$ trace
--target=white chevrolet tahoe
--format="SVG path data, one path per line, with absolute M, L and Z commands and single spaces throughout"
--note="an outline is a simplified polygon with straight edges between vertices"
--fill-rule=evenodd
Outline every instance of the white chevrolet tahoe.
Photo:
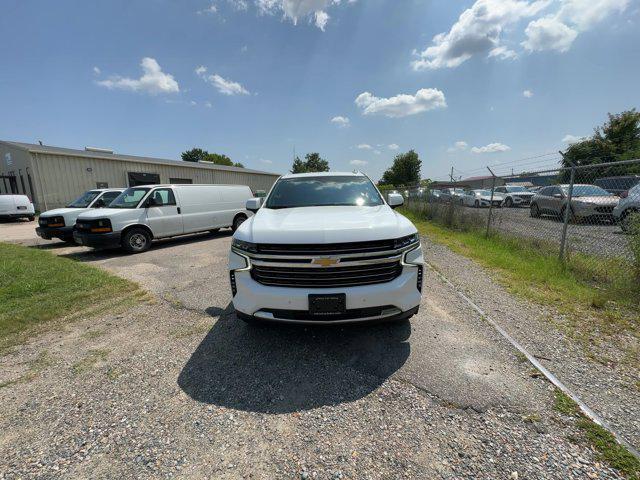
M 312 173 L 282 176 L 274 185 L 266 199 L 254 198 L 247 201 L 247 209 L 257 213 L 241 225 L 233 237 L 229 260 L 230 279 L 234 306 L 238 317 L 250 323 L 269 322 L 283 322 L 309 324 L 337 324 L 372 321 L 404 320 L 416 314 L 420 305 L 424 263 L 418 233 L 412 222 L 392 209 L 404 203 L 401 194 L 390 194 L 387 203 L 368 177 L 359 173 Z

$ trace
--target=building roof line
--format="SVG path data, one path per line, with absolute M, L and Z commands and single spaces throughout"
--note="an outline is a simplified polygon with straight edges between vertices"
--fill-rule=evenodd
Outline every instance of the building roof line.
M 273 176 L 280 176 L 280 174 L 249 169 L 244 168 L 219 165 L 202 162 L 190 162 L 152 157 L 146 157 L 94 151 L 89 151 L 44 145 L 10 141 L 0 140 L 0 144 L 4 144 L 27 151 L 31 153 L 72 156 L 130 162 L 134 162 L 166 165 L 200 169 L 213 170 Z

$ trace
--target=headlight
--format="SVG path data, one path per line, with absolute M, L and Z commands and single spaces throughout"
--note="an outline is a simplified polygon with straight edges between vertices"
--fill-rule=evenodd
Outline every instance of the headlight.
M 112 227 L 110 219 L 99 219 L 94 221 L 90 228 L 90 233 L 108 233 L 112 231 Z
M 232 241 L 232 246 L 237 249 L 243 251 L 252 253 L 256 253 L 258 252 L 257 245 L 254 243 L 247 242 L 240 240 L 234 238 Z
M 394 248 L 396 249 L 400 249 L 408 246 L 418 242 L 419 241 L 419 237 L 418 233 L 415 233 L 410 235 L 394 240 Z

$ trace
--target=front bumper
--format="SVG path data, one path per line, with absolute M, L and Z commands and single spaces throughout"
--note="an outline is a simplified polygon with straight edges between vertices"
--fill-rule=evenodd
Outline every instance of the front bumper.
M 36 234 L 40 237 L 44 239 L 49 240 L 52 238 L 57 238 L 63 240 L 73 240 L 73 226 L 57 227 L 46 227 L 40 226 L 36 228 Z
M 517 206 L 529 206 L 531 203 L 532 196 L 521 197 L 513 196 L 515 197 L 511 197 L 514 205 Z
M 239 317 L 250 318 L 257 321 L 323 325 L 383 321 L 407 318 L 415 314 L 420 304 L 421 294 L 417 287 L 420 266 L 403 266 L 403 272 L 391 282 L 353 287 L 321 288 L 297 288 L 266 286 L 254 281 L 249 270 L 237 270 L 233 272 L 235 283 L 236 293 L 233 299 L 233 304 Z M 333 320 L 325 317 L 311 317 L 309 313 L 309 294 L 326 294 L 329 293 L 346 293 L 346 318 L 337 317 Z
M 74 241 L 80 245 L 95 248 L 116 248 L 121 246 L 121 232 L 101 233 L 92 233 L 82 232 L 75 230 L 73 234 Z

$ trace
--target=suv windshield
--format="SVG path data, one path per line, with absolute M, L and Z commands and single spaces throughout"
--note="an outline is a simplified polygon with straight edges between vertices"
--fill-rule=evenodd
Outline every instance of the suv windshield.
M 519 186 L 507 186 L 505 187 L 507 192 L 530 192 L 525 187 Z
M 109 208 L 136 208 L 140 201 L 146 194 L 150 189 L 148 188 L 134 187 L 136 188 L 130 188 L 124 191 L 117 197 L 113 201 L 109 206 Z
M 367 177 L 359 176 L 319 176 L 317 177 L 300 177 L 281 179 L 275 185 L 264 206 L 271 209 L 319 206 L 378 206 L 384 203 L 378 191 Z
M 71 203 L 66 206 L 69 208 L 87 208 L 91 203 L 100 193 L 99 191 L 87 191 Z
M 613 194 L 597 186 L 593 185 L 575 185 L 573 189 L 572 196 L 575 197 L 598 196 L 612 196 Z M 569 186 L 562 186 L 562 189 L 565 195 L 568 195 L 569 190 Z

